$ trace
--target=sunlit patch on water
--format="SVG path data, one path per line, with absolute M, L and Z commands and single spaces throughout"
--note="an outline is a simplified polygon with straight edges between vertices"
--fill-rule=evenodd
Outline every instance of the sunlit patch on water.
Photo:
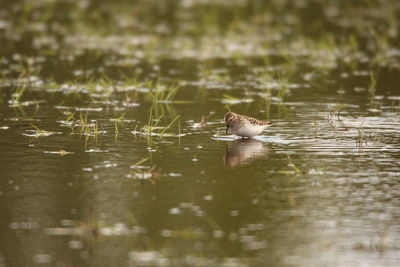
M 271 133 L 270 135 L 258 135 L 250 139 L 243 138 L 239 136 L 233 135 L 218 135 L 216 134 L 211 137 L 212 140 L 223 141 L 231 141 L 250 140 L 254 140 L 259 141 L 263 143 L 280 144 L 282 145 L 300 143 L 308 142 L 312 139 L 310 138 L 303 138 L 301 139 L 295 136 L 292 136 L 288 134 L 284 135 L 280 134 L 275 134 Z
M 155 175 L 153 173 L 149 172 L 134 172 L 136 173 L 128 174 L 127 173 L 126 178 L 131 179 L 147 180 L 153 178 Z
M 148 131 L 137 131 L 135 130 L 130 132 L 134 135 L 137 135 L 153 137 L 183 137 L 187 135 L 188 134 L 182 134 L 184 133 L 178 134 L 165 132 L 161 133 L 154 132 Z
M 49 154 L 57 154 L 62 156 L 70 154 L 74 154 L 74 152 L 71 152 L 67 151 L 60 149 L 62 150 L 54 151 L 45 151 L 42 153 Z
M 224 135 L 214 134 L 214 136 L 213 134 L 211 138 L 212 140 L 223 141 L 234 141 L 242 138 L 234 135 Z
M 396 131 L 400 125 L 400 117 L 394 116 L 390 116 L 396 114 L 390 114 L 389 112 L 388 116 L 383 117 L 361 116 L 356 117 L 354 116 L 349 116 L 341 117 L 335 124 L 339 126 L 346 127 L 350 127 L 355 129 L 370 130 L 376 130 L 374 131 L 380 133 L 391 131 Z
M 31 137 L 37 137 L 35 138 L 42 137 L 46 137 L 58 134 L 63 134 L 60 132 L 56 132 L 41 130 L 25 130 L 28 132 L 32 132 L 30 133 L 25 133 L 21 134 L 24 136 Z
M 237 98 L 230 96 L 226 95 L 225 94 L 224 99 L 221 100 L 222 105 L 223 104 L 231 104 L 231 105 L 243 103 L 250 103 L 254 101 L 253 99 L 249 98 Z
M 116 223 L 112 225 L 91 225 L 84 223 L 79 222 L 75 222 L 69 227 L 65 227 L 47 228 L 45 232 L 47 235 L 51 235 L 70 236 L 70 235 L 81 236 L 87 235 L 88 236 L 93 235 L 97 235 L 97 234 L 105 236 L 136 236 L 145 234 L 148 231 L 143 227 L 137 226 L 133 226 L 129 227 L 122 222 Z
M 9 101 L 9 106 L 14 108 L 18 107 L 22 107 L 35 106 L 42 104 L 40 103 L 44 103 L 47 101 L 26 101 L 20 102 L 16 100 L 11 100 L 13 101 Z
M 254 139 L 264 143 L 279 144 L 285 145 L 287 144 L 300 143 L 305 141 L 301 139 L 298 139 L 298 137 L 290 135 L 289 134 L 285 135 L 275 134 L 271 133 L 271 135 L 259 135 L 252 138 Z
M 92 148 L 94 149 L 88 149 L 84 151 L 87 153 L 106 153 L 110 152 L 110 150 L 97 148 Z
M 118 163 L 114 163 L 107 160 L 105 162 L 104 160 L 101 164 L 95 165 L 94 166 L 95 169 L 100 169 L 104 168 L 106 169 L 110 168 L 114 168 L 118 166 Z

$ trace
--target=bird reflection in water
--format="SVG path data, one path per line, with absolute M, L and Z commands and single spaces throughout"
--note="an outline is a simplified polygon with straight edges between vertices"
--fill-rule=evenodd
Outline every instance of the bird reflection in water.
M 230 145 L 226 147 L 226 153 L 224 159 L 224 165 L 229 166 L 234 166 L 238 165 L 247 164 L 252 161 L 256 159 L 267 155 L 268 151 L 267 147 L 264 146 L 262 142 L 252 139 L 241 139 L 237 140 Z

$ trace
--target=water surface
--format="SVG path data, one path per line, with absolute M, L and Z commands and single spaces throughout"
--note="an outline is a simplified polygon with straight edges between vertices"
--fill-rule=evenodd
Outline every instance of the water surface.
M 396 266 L 400 259 L 400 182 L 400 108 L 398 35 L 389 32 L 387 36 L 378 35 L 382 29 L 375 25 L 383 21 L 390 31 L 397 23 L 383 6 L 372 7 L 321 5 L 316 1 L 299 1 L 298 6 L 288 5 L 283 21 L 265 16 L 286 8 L 275 1 L 266 6 L 259 1 L 236 1 L 232 5 L 219 0 L 217 4 L 167 1 L 165 6 L 138 1 L 95 4 L 91 0 L 75 6 L 67 1 L 40 2 L 32 5 L 19 1 L 7 4 L 8 13 L 0 13 L 1 46 L 0 147 L 0 213 L 0 265 L 9 266 L 384 266 Z M 223 118 L 228 108 L 235 112 L 271 121 L 273 125 L 255 139 L 245 140 L 226 134 Z M 301 28 L 309 23 L 308 14 L 322 9 L 324 16 L 311 21 L 313 26 Z M 72 10 L 74 15 L 60 16 L 58 9 Z M 140 21 L 141 14 L 152 14 L 153 20 Z M 370 28 L 375 37 L 364 36 L 363 27 Z M 389 6 L 398 7 L 397 1 L 386 1 Z M 272 31 L 270 35 L 256 34 L 268 29 Z M 133 8 L 138 16 L 128 16 Z M 101 18 L 109 23 L 98 23 Z

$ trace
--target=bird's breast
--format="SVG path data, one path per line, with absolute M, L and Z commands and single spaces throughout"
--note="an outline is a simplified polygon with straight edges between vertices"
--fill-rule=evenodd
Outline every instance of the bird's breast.
M 249 137 L 250 138 L 255 136 L 259 134 L 266 128 L 265 126 L 255 125 L 250 125 L 248 124 L 243 126 L 238 129 L 233 133 L 239 136 L 245 137 Z

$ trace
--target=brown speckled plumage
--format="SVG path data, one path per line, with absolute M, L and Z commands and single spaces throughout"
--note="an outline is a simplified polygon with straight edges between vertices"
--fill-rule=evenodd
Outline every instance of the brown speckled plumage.
M 260 126 L 262 126 L 267 127 L 271 125 L 271 123 L 266 121 L 259 120 L 248 116 L 237 114 L 233 112 L 229 112 L 225 114 L 224 119 L 227 124 L 227 130 L 228 132 L 228 128 L 233 133 L 238 135 L 237 133 L 241 128 L 245 127 L 249 128 L 253 126 L 255 127 Z

